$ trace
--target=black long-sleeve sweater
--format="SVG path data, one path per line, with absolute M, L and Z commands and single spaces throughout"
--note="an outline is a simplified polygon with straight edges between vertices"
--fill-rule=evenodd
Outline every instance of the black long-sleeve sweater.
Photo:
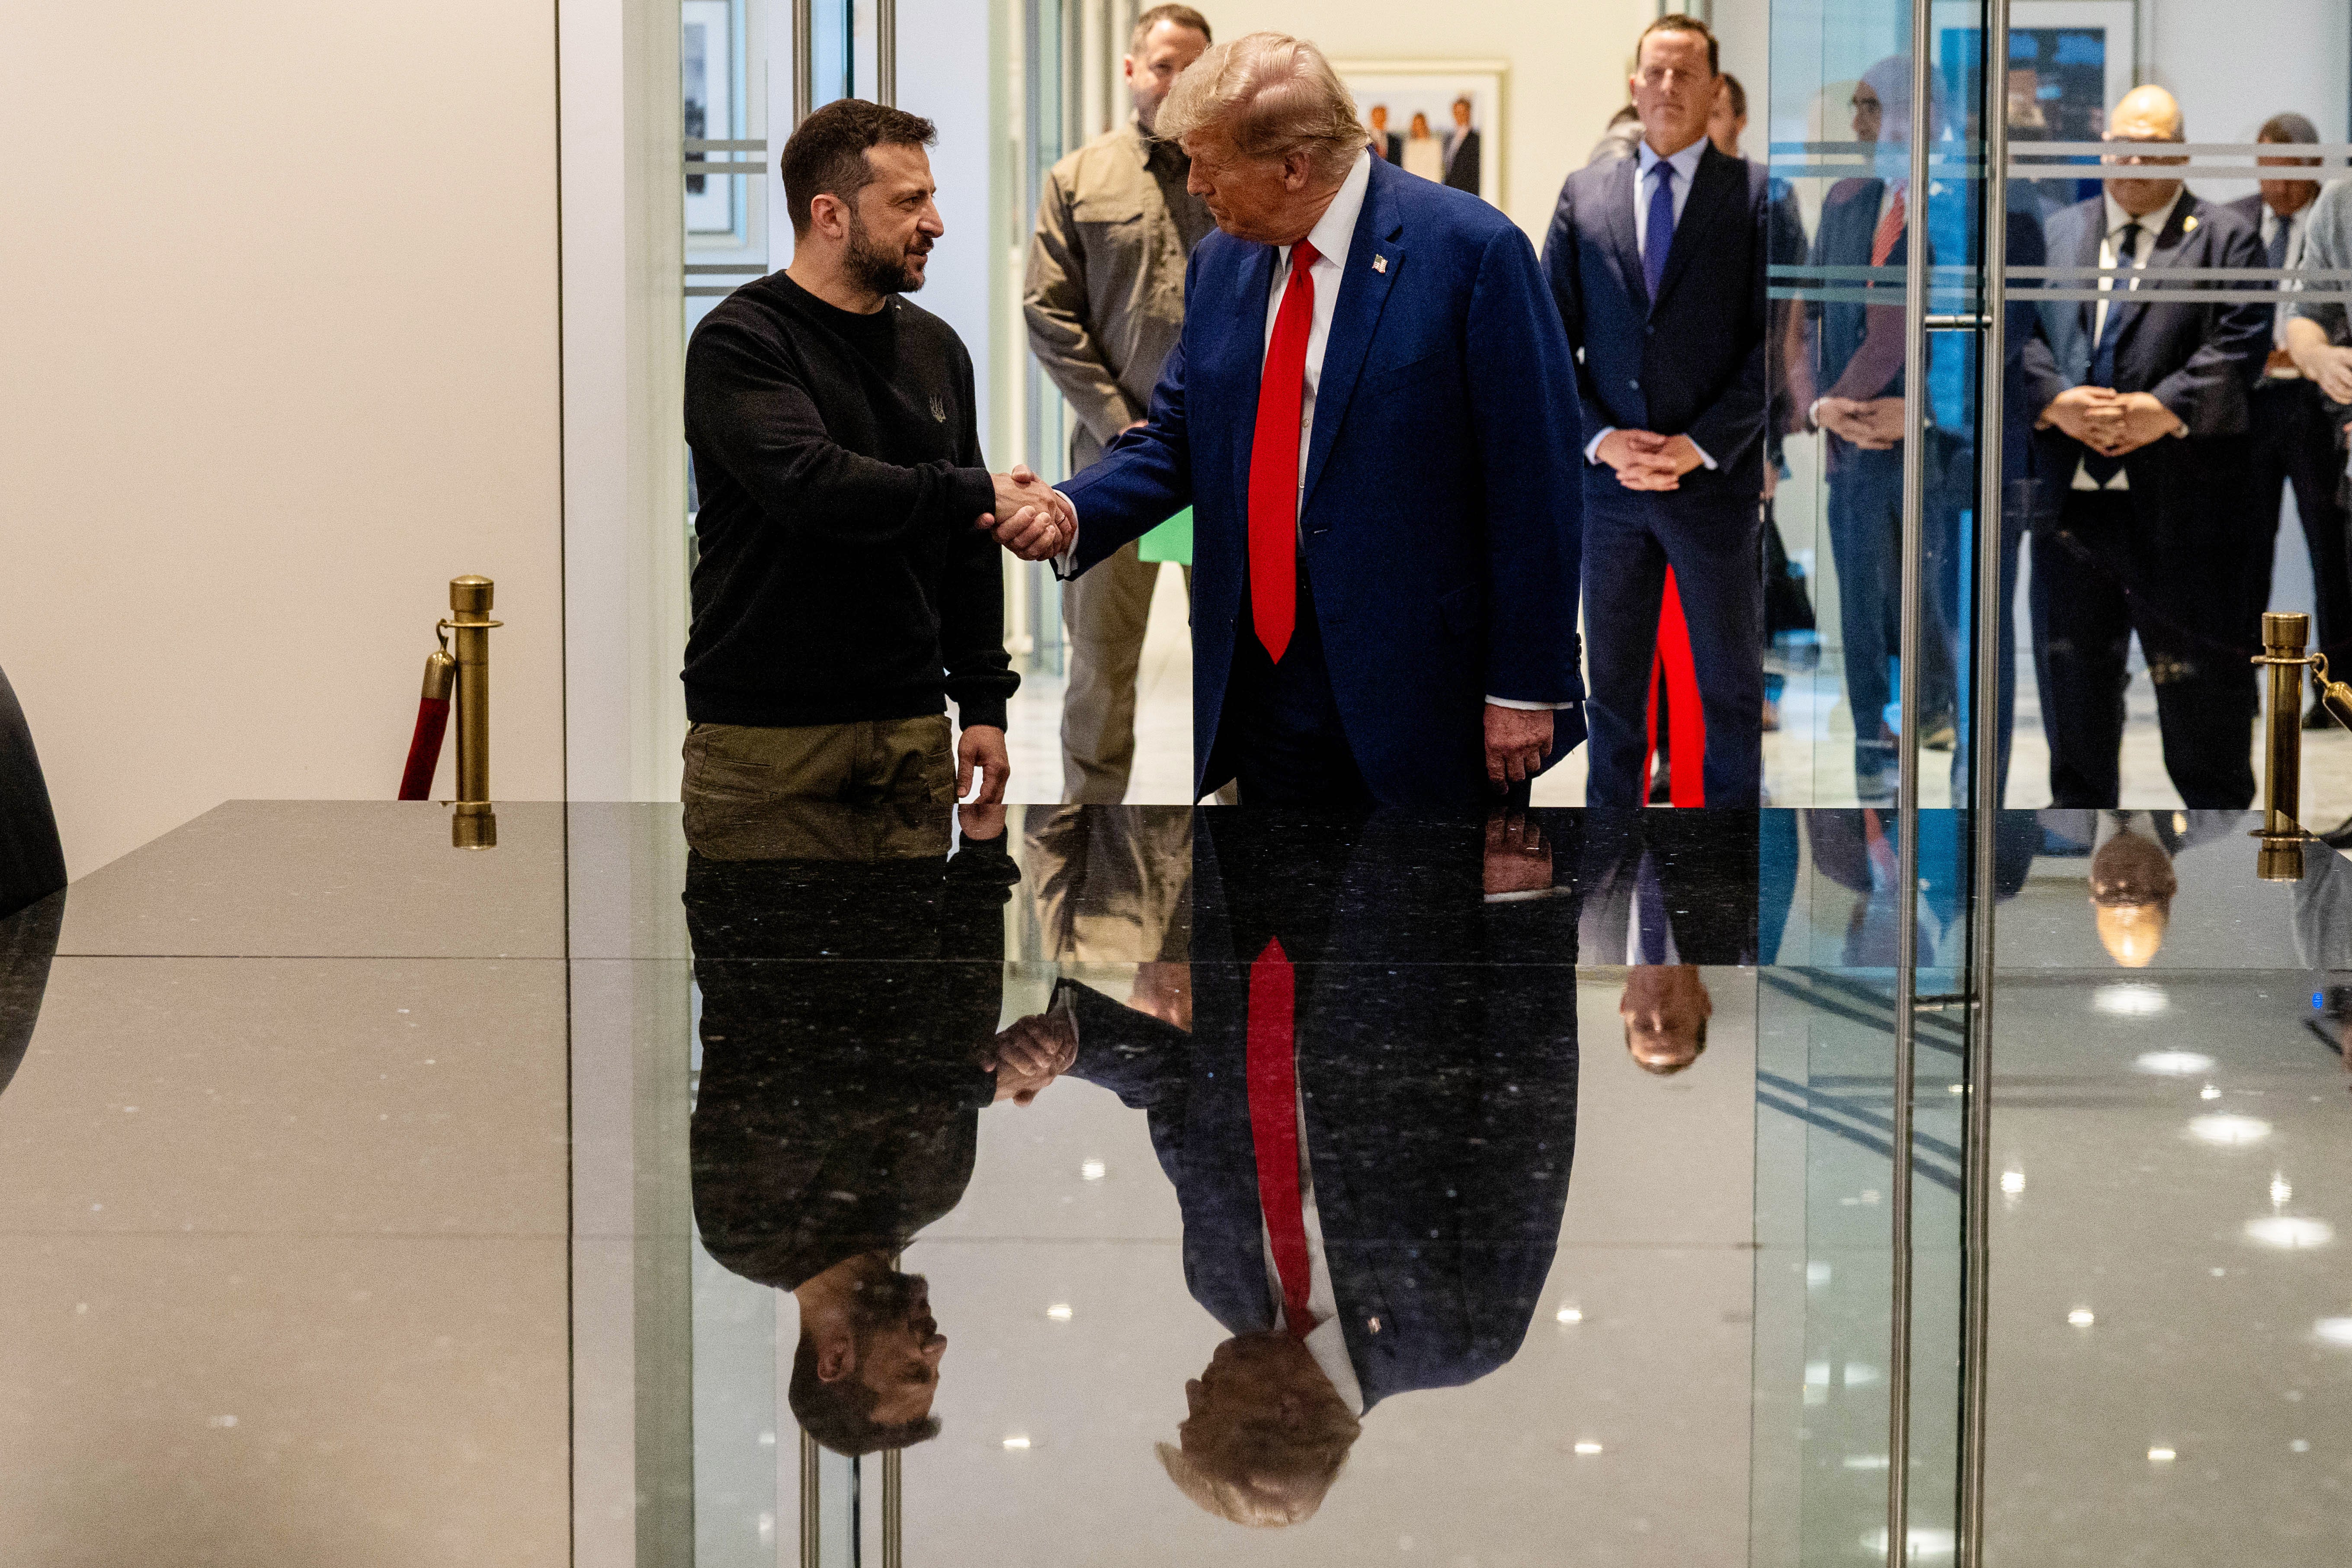
M 941 711 L 951 696 L 965 725 L 1002 726 L 1017 681 L 1003 645 L 1001 550 L 974 521 L 993 509 L 993 484 L 978 446 L 972 361 L 947 322 L 898 297 L 871 316 L 831 307 L 777 271 L 734 292 L 696 328 L 686 360 L 685 424 L 700 497 L 691 626 L 683 674 L 691 721 L 769 727 L 902 719 Z

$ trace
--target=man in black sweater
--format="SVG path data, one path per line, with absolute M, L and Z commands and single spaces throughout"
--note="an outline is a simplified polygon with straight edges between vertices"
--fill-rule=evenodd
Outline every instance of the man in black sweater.
M 730 295 L 694 331 L 686 369 L 685 426 L 700 493 L 692 622 L 683 673 L 691 728 L 685 748 L 684 793 L 690 841 L 744 808 L 784 798 L 942 804 L 980 785 L 982 804 L 1003 799 L 1009 765 L 1003 734 L 1007 700 L 1018 684 L 1003 645 L 1000 538 L 1017 547 L 1052 543 L 1066 508 L 1027 469 L 992 477 L 978 447 L 972 361 L 948 323 L 899 297 L 921 288 L 929 250 L 943 230 L 925 147 L 936 137 L 930 121 L 853 99 L 813 113 L 784 145 L 782 167 L 795 238 L 793 263 Z M 951 758 L 946 701 L 952 698 L 964 729 Z

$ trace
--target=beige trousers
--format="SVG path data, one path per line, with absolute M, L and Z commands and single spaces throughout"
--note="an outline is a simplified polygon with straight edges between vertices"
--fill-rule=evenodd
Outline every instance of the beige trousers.
M 1069 651 L 1061 729 L 1066 804 L 1117 805 L 1125 799 L 1134 759 L 1138 674 L 1160 563 L 1140 561 L 1137 544 L 1131 542 L 1077 578 L 1062 584 L 1062 611 Z M 1189 595 L 1191 570 L 1183 569 Z

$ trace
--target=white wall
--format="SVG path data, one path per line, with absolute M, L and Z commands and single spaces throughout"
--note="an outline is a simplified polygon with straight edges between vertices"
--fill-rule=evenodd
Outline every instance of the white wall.
M 420 669 L 452 575 L 478 571 L 499 581 L 494 786 L 507 798 L 550 797 L 562 790 L 554 37 L 552 7 L 425 1 L 368 6 L 250 0 L 222 8 L 133 0 L 103 8 L 16 5 L 0 14 L 0 657 L 34 726 L 76 875 L 232 796 L 391 796 L 404 756 Z

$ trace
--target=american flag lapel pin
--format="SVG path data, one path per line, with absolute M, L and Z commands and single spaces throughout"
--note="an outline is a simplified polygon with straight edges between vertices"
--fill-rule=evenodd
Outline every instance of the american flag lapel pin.
M 1376 253 L 1372 258 L 1372 268 L 1376 273 L 1384 274 L 1387 269 L 1387 258 L 1383 255 Z

